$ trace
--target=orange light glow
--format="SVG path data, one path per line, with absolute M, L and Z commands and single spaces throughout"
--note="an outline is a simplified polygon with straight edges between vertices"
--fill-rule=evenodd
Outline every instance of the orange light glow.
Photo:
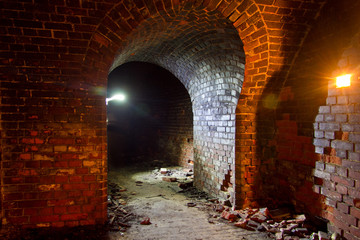
M 336 87 L 339 88 L 348 87 L 350 86 L 351 74 L 347 74 L 345 75 L 341 75 L 343 76 L 336 77 Z

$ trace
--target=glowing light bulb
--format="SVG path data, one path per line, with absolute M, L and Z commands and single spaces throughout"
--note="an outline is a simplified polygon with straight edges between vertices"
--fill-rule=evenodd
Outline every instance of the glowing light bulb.
M 351 82 L 350 79 L 351 81 L 351 74 L 348 74 L 344 75 L 336 77 L 336 87 L 338 88 L 349 87 Z
M 110 98 L 106 98 L 106 105 L 108 105 L 108 102 L 116 100 L 117 101 L 118 101 L 122 102 L 126 100 L 126 96 L 124 94 L 120 93 L 121 94 L 117 94 L 113 96 Z

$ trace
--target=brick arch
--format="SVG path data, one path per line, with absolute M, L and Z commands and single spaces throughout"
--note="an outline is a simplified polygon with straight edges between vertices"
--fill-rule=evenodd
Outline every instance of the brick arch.
M 194 129 L 199 129 L 197 139 L 195 134 L 194 143 L 199 145 L 195 154 L 198 158 L 198 164 L 196 170 L 201 177 L 197 178 L 197 186 L 216 195 L 220 194 L 224 197 L 231 195 L 234 201 L 235 169 L 235 109 L 241 89 L 243 80 L 243 70 L 244 55 L 241 49 L 243 40 L 245 54 L 250 63 L 246 65 L 248 81 L 264 81 L 266 77 L 268 58 L 268 40 L 266 28 L 258 7 L 253 1 L 235 1 L 229 4 L 224 1 L 185 2 L 177 3 L 164 1 L 154 6 L 149 2 L 142 4 L 138 2 L 134 4 L 119 3 L 108 12 L 92 37 L 84 63 L 84 74 L 88 73 L 89 78 L 105 79 L 110 65 L 111 69 L 127 61 L 148 61 L 159 65 L 167 69 L 180 79 L 188 90 L 194 102 L 195 116 Z M 252 101 L 252 95 L 247 89 L 242 95 L 242 101 Z M 216 84 L 231 85 L 223 89 L 214 87 Z M 167 57 L 163 57 L 164 51 L 173 54 Z M 202 115 L 207 115 L 207 120 L 200 120 Z M 214 96 L 217 103 L 209 102 Z M 213 105 L 207 109 L 201 109 L 206 105 Z M 118 55 L 114 63 L 111 57 Z M 221 122 L 227 122 L 229 126 L 223 126 Z M 202 130 L 203 126 L 207 126 L 207 130 Z M 204 145 L 213 145 L 210 149 Z M 210 182 L 205 178 L 213 178 Z M 165 41 L 161 38 L 171 38 Z M 227 38 L 227 43 L 221 40 Z M 175 38 L 181 39 L 176 43 Z M 210 79 L 211 74 L 216 78 Z M 222 190 L 229 192 L 224 194 Z M 238 173 L 240 179 L 240 169 Z
M 229 20 L 237 30 L 244 45 L 244 50 L 247 57 L 253 57 L 248 59 L 253 63 L 267 59 L 269 55 L 265 54 L 260 55 L 258 54 L 268 49 L 267 44 L 268 44 L 267 31 L 258 7 L 253 0 L 236 0 L 230 3 L 221 0 L 195 1 L 159 1 L 156 5 L 149 1 L 143 4 L 140 0 L 135 3 L 121 2 L 115 5 L 105 16 L 97 27 L 96 31 L 92 35 L 90 43 L 88 45 L 87 52 L 84 58 L 83 69 L 83 73 L 96 72 L 104 77 L 109 73 L 99 69 L 109 69 L 113 62 L 113 58 L 122 47 L 127 40 L 127 36 L 141 23 L 146 19 L 152 18 L 160 13 L 164 21 L 174 15 L 174 11 L 182 9 L 186 11 L 192 9 L 204 9 L 205 13 L 216 14 L 218 17 Z M 267 64 L 263 61 L 263 65 L 252 65 L 249 69 L 253 69 L 262 68 L 258 73 L 265 73 Z M 187 22 L 179 22 L 180 25 L 186 25 Z M 204 17 L 202 16 L 192 16 L 190 17 Z M 161 29 L 153 29 L 155 32 Z M 95 66 L 97 70 L 93 70 Z M 253 75 L 252 71 L 249 75 Z
M 158 2 L 155 6 L 150 2 L 144 4 L 139 1 L 134 4 L 119 3 L 108 12 L 92 37 L 84 63 L 84 73 L 88 73 L 89 78 L 105 79 L 109 68 L 113 61 L 113 57 L 122 50 L 128 51 L 126 56 L 130 59 L 141 56 L 146 59 L 151 59 L 151 55 L 137 55 L 137 47 L 125 49 L 127 37 L 133 35 L 135 29 L 142 24 L 149 29 L 154 26 L 160 27 L 153 30 L 160 30 L 163 23 L 174 17 L 176 12 L 182 10 L 201 9 L 208 14 L 216 14 L 225 20 L 232 22 L 238 32 L 242 42 L 246 58 L 244 83 L 242 87 L 237 109 L 236 131 L 236 156 L 235 165 L 225 172 L 225 176 L 215 180 L 218 189 L 220 185 L 229 185 L 225 179 L 230 179 L 231 184 L 235 186 L 237 206 L 257 204 L 258 200 L 265 197 L 258 193 L 262 191 L 260 172 L 264 172 L 273 167 L 266 159 L 269 151 L 273 151 L 270 146 L 276 127 L 273 120 L 275 116 L 274 109 L 267 109 L 265 101 L 279 98 L 281 88 L 294 62 L 295 57 L 310 26 L 316 17 L 324 2 L 314 3 L 295 1 L 290 2 L 266 0 L 246 1 L 234 1 L 230 3 L 213 0 L 215 1 L 192 2 Z M 184 73 L 176 73 L 175 68 L 171 70 L 171 64 L 165 60 L 156 63 L 168 69 L 178 77 L 182 77 Z M 184 80 L 183 82 L 187 88 L 191 85 Z M 237 172 L 235 181 L 234 176 L 230 177 L 233 172 Z M 270 159 L 274 159 L 275 154 L 270 154 Z M 145 25 L 151 20 L 153 24 Z
M 266 31 L 266 38 L 261 39 L 266 42 L 253 50 L 258 52 L 251 58 L 267 55 L 267 59 L 261 60 L 253 64 L 260 67 L 246 71 L 247 74 L 242 91 L 247 95 L 240 96 L 237 112 L 237 170 L 244 174 L 238 179 L 236 203 L 237 206 L 273 206 L 286 195 L 279 195 L 277 189 L 284 183 L 280 181 L 274 182 L 278 172 L 279 156 L 290 154 L 277 145 L 277 134 L 282 123 L 276 121 L 277 117 L 287 110 L 280 109 L 279 103 L 288 94 L 284 85 L 288 78 L 290 70 L 294 68 L 296 58 L 306 37 L 324 2 L 312 3 L 301 1 L 268 1 L 256 0 Z M 293 181 L 297 181 L 290 171 L 285 171 L 280 173 L 287 176 Z M 284 132 L 295 131 L 294 125 L 289 124 Z M 301 136 L 297 136 L 297 141 L 310 143 Z M 291 198 L 290 203 L 300 203 Z M 283 143 L 290 142 L 282 139 Z M 309 189 L 308 184 L 305 189 Z

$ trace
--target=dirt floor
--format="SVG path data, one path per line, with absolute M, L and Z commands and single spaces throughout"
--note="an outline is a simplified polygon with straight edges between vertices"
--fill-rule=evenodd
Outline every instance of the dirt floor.
M 189 177 L 182 175 L 183 171 L 178 171 L 175 167 L 166 169 L 173 175 L 161 174 L 158 168 L 141 169 L 137 168 L 120 168 L 109 171 L 110 197 L 111 199 L 111 191 L 116 192 L 114 189 L 122 189 L 116 193 L 121 197 L 120 201 L 123 205 L 119 208 L 127 212 L 117 219 L 121 225 L 129 225 L 129 227 L 121 227 L 122 231 L 116 231 L 117 225 L 114 220 L 115 229 L 109 232 L 110 240 L 121 239 L 141 240 L 170 239 L 187 239 L 191 240 L 210 239 L 243 239 L 260 240 L 270 239 L 267 234 L 256 231 L 250 231 L 236 227 L 227 220 L 220 218 L 220 213 L 215 211 L 213 208 L 215 200 L 210 198 L 204 193 L 199 192 L 192 188 L 183 189 L 178 186 L 178 182 L 169 182 L 171 177 L 176 177 L 178 181 L 183 182 L 190 181 Z M 142 226 L 141 222 L 147 218 L 150 220 L 151 224 Z M 113 211 L 109 210 L 110 216 Z M 167 178 L 168 182 L 162 179 Z M 112 207 L 116 210 L 116 205 Z M 132 216 L 125 217 L 130 214 Z

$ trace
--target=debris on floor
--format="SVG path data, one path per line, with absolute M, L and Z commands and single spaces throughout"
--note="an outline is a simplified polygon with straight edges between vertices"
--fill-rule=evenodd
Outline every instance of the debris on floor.
M 136 182 L 136 186 L 142 186 L 143 182 L 141 181 L 136 181 L 135 184 Z
M 172 178 L 177 179 L 173 182 L 177 181 L 181 183 L 190 182 L 193 180 L 193 170 L 191 169 L 184 169 L 180 167 L 178 168 L 171 169 L 165 168 L 154 168 L 156 169 L 152 171 L 154 179 L 160 178 L 164 179 L 163 180 L 167 178 Z
M 115 231 L 126 232 L 127 229 L 132 226 L 128 223 L 128 222 L 136 217 L 133 213 L 127 211 L 124 206 L 126 205 L 126 201 L 124 197 L 121 193 L 126 191 L 126 189 L 114 183 L 109 183 L 108 186 L 108 226 L 110 231 Z
M 150 225 L 151 224 L 150 219 L 149 217 L 145 217 L 140 223 L 142 225 Z
M 186 204 L 188 205 L 186 206 L 191 207 L 195 207 L 196 205 L 196 203 L 190 202 Z
M 254 209 L 248 208 L 240 210 L 232 210 L 228 207 L 225 207 L 221 214 L 221 218 L 225 219 L 232 223 L 234 222 L 234 226 L 242 228 L 247 230 L 254 231 L 268 232 L 269 236 L 277 240 L 303 240 L 307 239 L 312 240 L 329 240 L 331 239 L 330 235 L 324 232 L 320 231 L 316 233 L 312 233 L 310 229 L 308 229 L 309 224 L 308 220 L 304 214 L 294 215 L 286 208 L 270 210 L 267 208 L 258 208 Z M 213 210 L 221 209 L 218 205 Z
M 163 181 L 172 182 L 177 182 L 177 178 L 175 177 L 163 177 L 162 179 Z
M 174 187 L 169 187 L 176 191 L 185 195 L 189 200 L 186 206 L 208 212 L 209 215 L 208 220 L 208 224 L 228 224 L 250 231 L 267 233 L 268 238 L 279 240 L 322 240 L 339 239 L 324 232 L 316 230 L 312 227 L 310 222 L 304 214 L 295 215 L 290 209 L 285 207 L 276 209 L 262 208 L 248 208 L 240 210 L 233 210 L 228 200 L 220 200 L 209 195 L 208 193 L 200 191 L 193 186 L 193 173 L 192 169 L 186 169 L 179 167 L 170 167 L 166 168 L 157 166 L 154 170 L 150 171 L 148 176 L 142 179 L 145 181 L 135 181 L 137 187 L 145 186 L 149 181 L 157 179 L 156 181 L 167 182 L 168 187 L 177 185 L 178 188 Z M 109 224 L 112 230 L 124 232 L 131 226 L 131 221 L 136 220 L 133 224 L 147 225 L 151 225 L 150 216 L 142 217 L 132 214 L 126 210 L 126 197 L 121 194 L 127 190 L 116 184 L 109 183 Z M 162 197 L 168 200 L 165 196 L 159 195 L 146 197 L 147 198 Z M 128 195 L 136 194 L 128 192 Z
M 309 229 L 310 224 L 309 221 L 304 214 L 293 215 L 291 211 L 286 207 L 274 209 L 262 208 L 258 208 L 254 209 L 248 208 L 240 210 L 232 210 L 225 201 L 222 202 L 216 198 L 212 198 L 206 193 L 200 191 L 193 186 L 193 179 L 192 170 L 184 169 L 176 169 L 160 168 L 153 171 L 154 178 L 161 177 L 163 181 L 172 182 L 178 182 L 178 187 L 183 190 L 177 191 L 184 194 L 189 198 L 194 200 L 186 204 L 189 207 L 196 207 L 203 210 L 205 209 L 210 210 L 208 222 L 213 224 L 222 219 L 235 226 L 251 231 L 267 232 L 270 238 L 278 240 L 309 240 L 332 239 L 330 235 L 321 231 L 314 232 L 314 228 Z

